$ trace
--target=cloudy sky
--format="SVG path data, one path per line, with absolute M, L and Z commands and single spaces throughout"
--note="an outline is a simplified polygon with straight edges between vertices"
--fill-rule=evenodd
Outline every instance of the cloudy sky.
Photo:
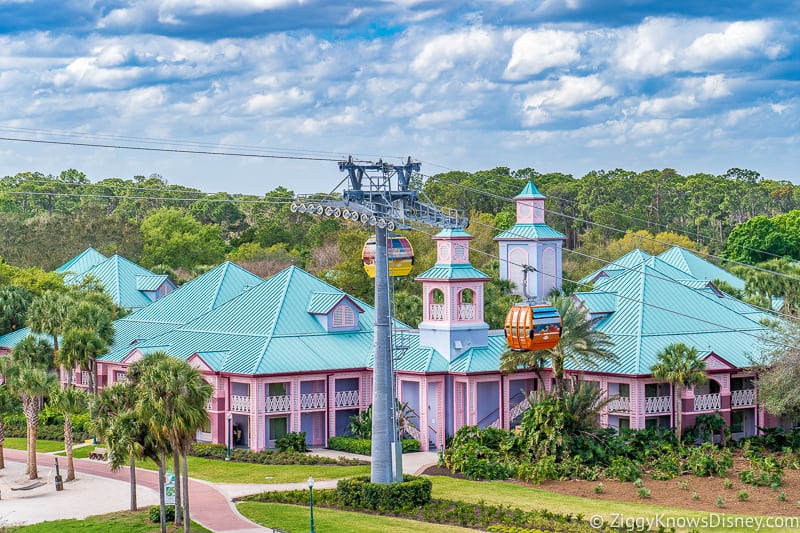
M 206 190 L 263 194 L 281 184 L 299 192 L 330 191 L 342 177 L 333 160 L 347 155 L 398 162 L 409 155 L 421 161 L 427 175 L 453 169 L 470 171 L 505 166 L 582 175 L 593 169 L 625 168 L 632 170 L 671 167 L 683 174 L 702 172 L 721 174 L 733 166 L 758 170 L 764 177 L 800 182 L 800 1 L 507 0 L 455 2 L 451 0 L 366 0 L 359 2 L 308 0 L 0 0 L 0 134 L 2 138 L 305 157 L 300 160 L 134 151 L 0 140 L 0 176 L 29 170 L 56 174 L 67 167 L 82 170 L 93 180 L 158 173 L 169 181 Z

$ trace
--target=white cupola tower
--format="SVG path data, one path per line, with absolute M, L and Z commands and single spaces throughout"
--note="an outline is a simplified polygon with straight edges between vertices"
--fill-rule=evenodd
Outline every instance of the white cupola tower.
M 510 280 L 515 287 L 511 291 L 523 297 L 523 279 L 527 274 L 528 297 L 541 300 L 545 300 L 553 289 L 562 290 L 562 247 L 566 236 L 545 224 L 545 196 L 539 192 L 533 182 L 528 182 L 522 192 L 514 198 L 516 203 L 516 224 L 493 239 L 499 243 L 500 271 L 500 278 Z M 524 264 L 536 269 L 526 273 L 521 269 Z

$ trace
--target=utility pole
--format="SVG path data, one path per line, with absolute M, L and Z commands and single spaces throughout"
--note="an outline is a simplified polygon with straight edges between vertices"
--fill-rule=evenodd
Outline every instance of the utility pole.
M 375 309 L 374 330 L 372 451 L 371 482 L 383 484 L 402 481 L 402 450 L 396 418 L 392 348 L 392 322 L 389 292 L 389 274 L 387 248 L 387 232 L 399 228 L 410 228 L 412 223 L 421 226 L 441 228 L 465 228 L 469 220 L 454 209 L 439 208 L 428 201 L 423 192 L 411 188 L 411 178 L 421 167 L 409 157 L 405 165 L 391 165 L 382 161 L 374 162 L 354 161 L 351 157 L 338 163 L 340 171 L 347 172 L 350 188 L 335 196 L 320 197 L 316 195 L 298 198 L 292 203 L 291 211 L 338 217 L 374 226 L 376 238 Z

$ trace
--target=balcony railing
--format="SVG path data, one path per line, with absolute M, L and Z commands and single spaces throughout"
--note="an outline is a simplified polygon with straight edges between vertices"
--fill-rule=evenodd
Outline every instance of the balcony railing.
M 291 397 L 288 395 L 276 395 L 274 396 L 267 396 L 265 400 L 265 412 L 283 412 L 291 410 Z
M 315 393 L 301 394 L 300 405 L 301 410 L 311 410 L 324 409 L 326 406 L 326 393 L 322 392 Z
M 509 413 L 510 417 L 510 420 L 514 421 L 517 418 L 523 413 L 530 408 L 530 405 L 527 398 L 523 398 L 520 402 L 512 406 Z
M 405 433 L 409 435 L 411 438 L 421 442 L 420 439 L 420 431 L 415 427 L 411 424 L 406 421 L 403 425 L 403 429 Z
M 645 400 L 645 413 L 649 414 L 670 413 L 672 409 L 672 400 L 671 396 L 656 396 L 654 397 L 647 397 Z
M 607 409 L 609 413 L 621 412 L 626 413 L 630 412 L 630 397 L 619 397 L 610 401 L 607 406 Z
M 81 372 L 81 385 L 86 386 L 88 387 L 89 383 L 89 376 L 90 378 L 89 372 Z
M 231 411 L 238 412 L 250 412 L 250 396 L 231 395 Z
M 446 308 L 444 304 L 430 304 L 430 320 L 446 320 Z
M 205 405 L 205 409 L 206 411 L 210 411 L 212 409 L 213 403 L 213 398 L 209 398 Z
M 459 304 L 457 308 L 458 320 L 475 320 L 475 305 L 471 303 L 466 304 Z
M 756 397 L 756 393 L 755 389 L 747 389 L 743 390 L 735 390 L 731 392 L 731 407 L 751 406 L 755 405 Z
M 716 393 L 717 394 L 710 394 L 696 395 L 694 399 L 694 411 L 708 411 L 719 410 L 721 406 L 720 394 Z
M 335 408 L 346 407 L 358 407 L 360 404 L 360 396 L 358 390 L 351 390 L 347 391 L 337 391 L 335 394 Z

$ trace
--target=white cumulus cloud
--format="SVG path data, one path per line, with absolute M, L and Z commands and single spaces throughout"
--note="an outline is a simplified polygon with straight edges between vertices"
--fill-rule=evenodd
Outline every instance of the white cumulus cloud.
M 504 73 L 503 77 L 508 80 L 520 80 L 539 73 L 551 67 L 565 66 L 580 60 L 580 38 L 573 32 L 554 30 L 529 31 L 517 39 L 513 46 L 512 54 Z

